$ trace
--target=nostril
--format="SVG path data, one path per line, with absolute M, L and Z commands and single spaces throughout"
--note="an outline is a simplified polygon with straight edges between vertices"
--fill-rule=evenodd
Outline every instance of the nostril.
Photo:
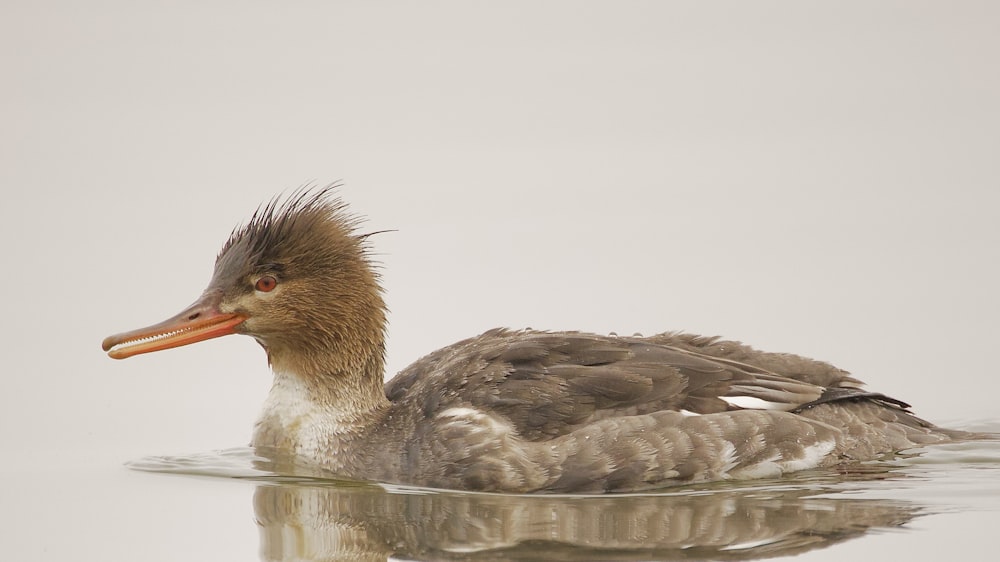
M 187 320 L 190 321 L 192 321 L 200 317 L 200 312 L 196 312 L 188 316 Z

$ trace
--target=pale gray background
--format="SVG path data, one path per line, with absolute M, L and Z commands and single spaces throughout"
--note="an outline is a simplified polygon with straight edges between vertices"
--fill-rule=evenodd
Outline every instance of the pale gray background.
M 309 2 L 64 2 L 12 4 L 0 7 L 0 179 L 5 371 L 0 399 L 0 427 L 8 482 L 105 468 L 147 454 L 186 453 L 245 444 L 270 381 L 263 354 L 252 340 L 233 337 L 122 362 L 108 360 L 98 347 L 103 336 L 164 319 L 197 297 L 210 275 L 214 255 L 232 228 L 272 194 L 310 182 L 345 181 L 342 194 L 373 230 L 397 229 L 375 237 L 390 306 L 389 374 L 435 348 L 495 326 L 650 333 L 679 329 L 740 339 L 760 348 L 801 353 L 834 362 L 937 422 L 996 418 L 1000 190 L 1000 5 L 992 2 Z M 5 508 L 1 528 L 28 552 L 55 530 Z M 213 482 L 157 481 L 115 472 L 142 494 L 151 486 L 212 488 Z M 38 501 L 22 486 L 24 504 L 44 514 L 72 498 Z M 243 513 L 224 524 L 252 535 L 253 526 Z M 92 551 L 104 548 L 99 534 L 82 532 Z M 62 515 L 87 521 L 92 512 Z

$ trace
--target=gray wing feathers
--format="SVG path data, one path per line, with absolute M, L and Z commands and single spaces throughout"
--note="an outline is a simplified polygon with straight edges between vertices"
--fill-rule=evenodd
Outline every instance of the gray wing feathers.
M 583 425 L 606 419 L 665 411 L 707 414 L 742 409 L 732 397 L 749 397 L 773 404 L 774 409 L 790 411 L 821 399 L 828 386 L 856 385 L 847 373 L 827 364 L 790 355 L 758 352 L 742 344 L 672 332 L 649 337 L 620 337 L 578 333 L 556 333 L 497 329 L 458 343 L 419 360 L 385 386 L 390 401 L 417 400 L 428 416 L 447 407 L 464 406 L 480 408 L 506 417 L 525 440 L 545 440 L 569 433 Z

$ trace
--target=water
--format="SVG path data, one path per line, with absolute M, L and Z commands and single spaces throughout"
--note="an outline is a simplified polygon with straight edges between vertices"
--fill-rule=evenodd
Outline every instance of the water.
M 185 456 L 151 457 L 128 463 L 133 470 L 199 477 L 180 481 L 210 480 L 212 488 L 229 488 L 223 478 L 252 486 L 252 512 L 260 537 L 259 552 L 261 560 L 660 560 L 687 559 L 742 560 L 798 555 L 807 560 L 842 559 L 862 547 L 865 559 L 878 553 L 917 560 L 941 556 L 940 545 L 961 544 L 962 559 L 987 559 L 992 536 L 984 530 L 1000 523 L 1000 441 L 983 441 L 937 446 L 842 470 L 811 470 L 779 479 L 721 483 L 665 489 L 657 493 L 618 495 L 510 495 L 456 492 L 381 484 L 331 480 L 299 467 L 286 458 L 264 458 L 245 448 Z M 965 424 L 963 429 L 1000 432 L 1000 424 Z M 937 544 L 932 553 L 926 544 Z

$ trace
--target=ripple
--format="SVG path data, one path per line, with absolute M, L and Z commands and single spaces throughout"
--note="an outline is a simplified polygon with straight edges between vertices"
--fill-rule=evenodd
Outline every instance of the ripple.
M 816 495 L 847 493 L 856 494 L 873 494 L 896 499 L 900 490 L 918 490 L 925 495 L 939 499 L 941 489 L 955 494 L 965 487 L 983 490 L 981 479 L 990 479 L 992 486 L 986 486 L 985 494 L 1000 494 L 1000 439 L 985 439 L 932 446 L 900 453 L 878 461 L 803 471 L 773 479 L 724 481 L 667 487 L 654 491 L 614 496 L 685 495 L 704 493 L 731 492 L 762 494 L 807 490 Z M 241 447 L 177 456 L 149 456 L 126 463 L 127 467 L 140 471 L 224 478 L 276 483 L 307 483 L 317 485 L 355 486 L 378 486 L 390 493 L 415 494 L 458 492 L 389 483 L 352 481 L 336 477 L 281 451 Z M 969 422 L 950 425 L 969 431 L 1000 433 L 1000 422 Z M 547 494 L 548 497 L 590 497 L 592 494 Z M 459 492 L 465 494 L 481 492 Z
M 912 520 L 946 513 L 1000 511 L 1000 440 L 983 440 L 937 446 L 906 452 L 879 461 L 797 473 L 780 478 L 678 486 L 637 494 L 577 495 L 536 494 L 524 495 L 463 492 L 337 479 L 280 452 L 243 447 L 179 456 L 147 457 L 128 463 L 129 468 L 143 471 L 255 482 L 254 517 L 259 527 L 263 560 L 301 560 L 300 553 L 311 552 L 313 559 L 514 560 L 560 559 L 603 560 L 697 559 L 747 560 L 800 554 L 889 529 L 904 532 L 915 530 Z M 963 426 L 963 430 L 996 431 L 997 427 L 988 426 Z

